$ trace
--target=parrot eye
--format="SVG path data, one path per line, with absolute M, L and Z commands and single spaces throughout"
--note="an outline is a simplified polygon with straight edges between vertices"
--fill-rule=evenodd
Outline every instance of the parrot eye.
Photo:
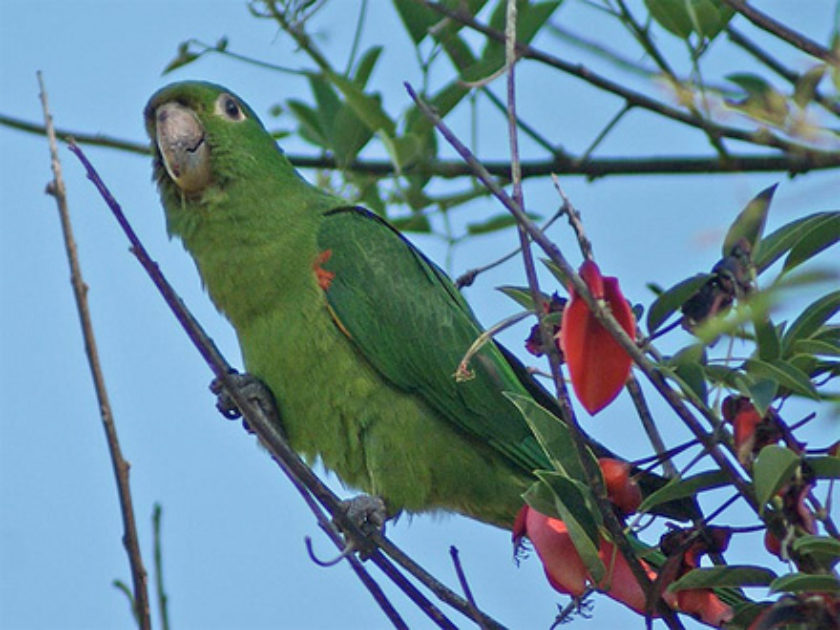
M 221 94 L 216 103 L 217 112 L 222 112 L 228 119 L 235 121 L 241 121 L 245 119 L 245 115 L 234 97 L 229 94 Z

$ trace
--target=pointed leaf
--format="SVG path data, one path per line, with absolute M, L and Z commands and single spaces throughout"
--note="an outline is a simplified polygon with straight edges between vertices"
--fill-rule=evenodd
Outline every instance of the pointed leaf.
M 364 89 L 375 66 L 383 50 L 383 46 L 373 46 L 366 51 L 358 62 L 353 80 L 362 89 Z
M 730 483 L 729 477 L 723 471 L 714 470 L 683 478 L 678 477 L 671 480 L 663 487 L 647 496 L 638 508 L 638 512 L 648 512 L 651 508 L 666 502 L 695 495 L 702 491 L 724 486 Z
M 836 313 L 840 310 L 840 291 L 834 291 L 817 299 L 804 310 L 790 326 L 783 337 L 782 345 L 784 357 L 788 355 L 790 349 L 795 342 L 801 339 L 807 339 L 813 335 Z
M 711 274 L 698 274 L 676 284 L 658 295 L 648 310 L 647 319 L 647 325 L 648 333 L 651 334 L 703 286 L 711 278 Z
M 840 215 L 833 215 L 816 225 L 806 232 L 791 250 L 783 265 L 783 272 L 786 272 L 801 264 L 825 249 L 836 243 L 840 238 Z
M 535 402 L 532 397 L 510 392 L 504 392 L 505 396 L 513 402 L 520 411 L 543 450 L 556 470 L 564 473 L 572 479 L 586 479 L 585 474 L 568 426 L 561 421 L 554 415 Z
M 801 218 L 784 225 L 762 240 L 757 250 L 753 252 L 753 260 L 757 273 L 761 273 L 792 248 L 814 227 L 836 215 L 840 217 L 840 212 L 821 212 Z
M 372 132 L 381 131 L 391 138 L 395 135 L 395 124 L 383 109 L 379 97 L 367 94 L 353 82 L 342 76 L 335 73 L 329 73 L 328 77 L 331 83 L 340 90 L 347 103 Z
M 840 541 L 830 536 L 810 535 L 805 535 L 794 539 L 792 547 L 794 551 L 800 553 L 808 555 L 814 554 L 830 558 L 836 558 L 840 559 Z
M 550 487 L 555 497 L 555 506 L 568 530 L 573 543 L 584 564 L 595 581 L 601 581 L 606 573 L 606 569 L 598 554 L 600 543 L 600 535 L 597 521 L 587 502 L 586 495 L 590 490 L 584 485 L 577 483 L 561 474 L 538 471 L 537 476 Z
M 762 319 L 753 322 L 755 332 L 759 358 L 766 361 L 776 359 L 780 357 L 781 349 L 781 345 L 777 330 L 770 319 Z
M 806 457 L 806 462 L 817 478 L 828 479 L 836 479 L 840 478 L 840 457 L 827 455 L 825 456 L 814 456 Z
M 754 464 L 753 473 L 755 491 L 760 513 L 764 512 L 766 505 L 781 487 L 789 481 L 794 471 L 799 464 L 800 458 L 792 451 L 786 448 L 775 445 L 768 445 L 761 450 Z
M 840 356 L 840 344 L 832 343 L 826 341 L 815 339 L 806 339 L 802 340 L 796 340 L 793 344 L 792 350 L 794 354 L 804 354 L 824 356 Z
M 775 380 L 780 385 L 790 390 L 794 393 L 817 400 L 821 400 L 819 394 L 807 374 L 787 361 L 781 360 L 763 361 L 755 359 L 750 359 L 745 362 L 746 371 L 752 376 L 762 377 Z
M 527 287 L 501 286 L 496 288 L 496 289 L 515 301 L 520 305 L 529 310 L 534 311 L 536 310 L 533 300 L 531 296 L 531 290 Z M 547 304 L 551 298 L 546 293 L 541 293 L 541 297 Z
M 796 82 L 793 97 L 794 102 L 801 108 L 806 107 L 814 98 L 815 92 L 827 69 L 825 64 L 818 64 L 801 75 Z
M 832 575 L 816 575 L 804 573 L 793 573 L 776 578 L 770 585 L 770 592 L 807 593 L 827 593 L 840 594 L 840 580 L 836 577 Z
M 672 593 L 688 589 L 729 587 L 768 586 L 778 576 L 772 571 L 763 567 L 747 565 L 730 565 L 693 569 L 671 584 L 667 590 Z
M 736 218 L 730 227 L 724 240 L 722 251 L 724 257 L 729 256 L 735 247 L 742 238 L 748 242 L 751 251 L 755 251 L 763 233 L 767 215 L 777 184 L 775 184 L 760 192 L 756 197 L 752 199 Z
M 756 410 L 760 416 L 764 416 L 778 393 L 779 385 L 776 380 L 768 378 L 761 378 L 752 383 L 748 386 L 749 396 Z

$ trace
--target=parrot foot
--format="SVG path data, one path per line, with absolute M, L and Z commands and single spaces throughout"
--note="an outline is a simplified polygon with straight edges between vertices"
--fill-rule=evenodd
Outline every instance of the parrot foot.
M 229 375 L 237 390 L 246 398 L 257 404 L 263 412 L 272 422 L 276 426 L 280 426 L 279 415 L 273 395 L 267 386 L 253 375 L 246 373 L 233 373 Z M 231 420 L 241 418 L 242 414 L 231 395 L 225 388 L 221 380 L 217 378 L 210 383 L 210 391 L 217 396 L 216 407 L 224 417 Z M 247 423 L 243 418 L 243 426 L 247 431 L 252 432 Z
M 383 533 L 388 516 L 385 503 L 381 498 L 368 495 L 359 495 L 348 500 L 341 501 L 340 506 L 346 516 L 366 537 L 376 532 Z M 372 541 L 368 540 L 359 541 L 349 537 L 345 532 L 346 545 L 340 556 L 335 560 L 338 561 L 349 553 L 358 552 L 362 560 L 367 559 L 374 548 Z M 340 524 L 336 524 L 341 528 Z

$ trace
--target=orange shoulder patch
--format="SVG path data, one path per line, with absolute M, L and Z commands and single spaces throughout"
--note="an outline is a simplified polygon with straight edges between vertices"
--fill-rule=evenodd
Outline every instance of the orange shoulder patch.
M 335 276 L 335 273 L 322 268 L 321 265 L 329 260 L 332 254 L 332 250 L 326 249 L 318 255 L 313 263 L 313 268 L 318 283 L 321 288 L 326 291 L 330 286 Z

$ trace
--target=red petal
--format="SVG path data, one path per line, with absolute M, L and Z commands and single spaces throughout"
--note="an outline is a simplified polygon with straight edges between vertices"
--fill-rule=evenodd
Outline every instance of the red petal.
M 549 582 L 558 592 L 579 597 L 585 590 L 587 578 L 587 571 L 572 541 L 565 524 L 558 519 L 549 517 L 529 507 L 525 517 L 525 529 L 542 563 Z
M 717 628 L 732 620 L 734 616 L 732 608 L 721 601 L 711 589 L 690 589 L 676 592 L 678 609 L 694 616 L 704 623 Z
M 612 401 L 618 394 L 628 378 L 632 362 L 630 357 L 594 317 L 586 303 L 573 291 L 571 299 L 564 310 L 560 334 L 561 345 L 574 390 L 581 403 L 590 414 L 595 414 Z M 604 300 L 623 329 L 632 337 L 635 333 L 635 320 L 631 308 L 622 295 L 616 277 L 602 277 L 595 263 L 587 260 L 581 267 L 581 274 L 594 296 Z

